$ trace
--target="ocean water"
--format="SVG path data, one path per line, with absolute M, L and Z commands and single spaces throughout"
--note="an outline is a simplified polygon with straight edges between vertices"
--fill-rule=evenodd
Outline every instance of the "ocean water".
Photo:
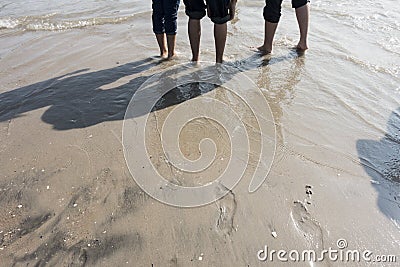
M 34 31 L 39 30 L 51 31 L 56 30 L 64 30 L 76 28 L 80 28 L 111 23 L 119 23 L 131 19 L 135 14 L 146 11 L 150 8 L 149 3 L 143 4 L 142 1 L 49 1 L 2 1 L 0 9 L 1 10 L 0 29 L 30 30 Z
M 385 0 L 378 3 L 374 1 L 331 1 L 313 0 L 311 6 L 312 11 L 311 26 L 311 35 L 318 42 L 316 46 L 326 45 L 328 49 L 335 49 L 335 56 L 340 56 L 344 54 L 357 64 L 361 65 L 375 71 L 388 73 L 398 78 L 399 73 L 400 37 L 400 19 L 396 1 Z M 91 1 L 0 1 L 0 34 L 22 34 L 28 31 L 56 31 L 88 28 L 108 24 L 134 23 L 135 16 L 151 12 L 151 1 Z M 238 35 L 248 34 L 253 36 L 262 34 L 259 31 L 263 1 L 247 1 L 243 0 L 238 3 L 238 26 L 244 31 Z M 292 19 L 290 1 L 283 1 L 283 16 L 280 29 L 289 15 Z M 184 8 L 182 2 L 181 9 L 182 14 Z

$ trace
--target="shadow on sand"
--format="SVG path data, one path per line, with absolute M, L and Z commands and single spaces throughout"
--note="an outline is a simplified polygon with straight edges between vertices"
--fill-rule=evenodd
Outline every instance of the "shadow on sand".
M 0 95 L 0 121 L 4 121 L 23 116 L 24 113 L 45 107 L 49 107 L 42 116 L 42 120 L 47 123 L 52 124 L 54 129 L 59 130 L 65 130 L 75 128 L 82 128 L 97 124 L 105 121 L 118 120 L 123 119 L 124 113 L 130 99 L 135 91 L 148 77 L 144 75 L 131 80 L 126 84 L 107 90 L 102 90 L 101 87 L 105 85 L 110 84 L 124 77 L 135 74 L 144 73 L 158 63 L 150 59 L 146 59 L 108 69 L 87 73 L 81 73 L 87 71 L 87 69 L 80 70 L 61 76 L 6 92 Z
M 360 161 L 366 172 L 372 179 L 372 185 L 379 194 L 377 204 L 381 211 L 400 226 L 400 108 L 392 112 L 387 123 L 387 132 L 379 141 L 371 140 L 358 140 L 356 145 Z
M 88 73 L 88 69 L 84 69 L 0 94 L 0 122 L 20 117 L 26 113 L 40 108 L 49 107 L 41 117 L 42 121 L 52 125 L 55 130 L 65 130 L 88 127 L 106 121 L 123 120 L 129 102 L 136 91 L 154 72 L 149 70 L 159 65 L 162 69 L 161 61 L 149 58 L 103 70 Z M 298 56 L 293 53 L 288 56 L 284 56 L 271 59 L 271 57 L 266 58 L 256 54 L 246 59 L 230 63 L 238 72 L 230 73 L 231 77 L 240 72 L 272 64 Z M 198 96 L 205 91 L 192 90 L 189 95 L 179 96 L 179 90 L 174 89 L 165 95 L 161 105 L 156 105 L 153 110 L 162 109 L 182 102 Z M 124 84 L 105 90 L 101 87 L 109 85 L 125 77 L 136 74 L 137 77 Z

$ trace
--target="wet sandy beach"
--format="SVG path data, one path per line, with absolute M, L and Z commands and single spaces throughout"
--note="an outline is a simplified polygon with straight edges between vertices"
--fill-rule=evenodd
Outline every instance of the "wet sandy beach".
M 344 266 L 341 261 L 307 262 L 261 262 L 257 253 L 264 248 L 279 250 L 314 250 L 318 253 L 330 247 L 337 249 L 337 240 L 345 239 L 352 250 L 370 250 L 375 255 L 396 255 L 400 261 L 400 104 L 398 63 L 399 55 L 396 45 L 389 53 L 367 44 L 368 49 L 377 49 L 373 58 L 362 48 L 356 49 L 364 40 L 360 37 L 351 39 L 352 29 L 366 40 L 370 40 L 370 33 L 352 25 L 346 30 L 350 19 L 339 25 L 345 33 L 340 40 L 329 30 L 334 25 L 334 14 L 324 22 L 323 6 L 316 5 L 310 35 L 311 50 L 301 56 L 291 49 L 297 38 L 295 18 L 287 2 L 284 11 L 286 23 L 280 25 L 274 55 L 264 57 L 253 53 L 249 46 L 259 44 L 263 35 L 256 35 L 258 18 L 250 17 L 262 4 L 244 3 L 238 5 L 238 19 L 229 25 L 226 62 L 255 82 L 271 108 L 276 129 L 276 151 L 271 170 L 266 180 L 256 192 L 249 194 L 248 187 L 258 161 L 260 136 L 258 127 L 247 107 L 222 87 L 199 84 L 184 86 L 167 94 L 149 115 L 146 140 L 153 164 L 159 172 L 174 183 L 187 186 L 201 185 L 214 180 L 226 168 L 231 148 L 242 144 L 232 143 L 220 125 L 208 120 L 194 120 L 187 124 L 178 137 L 182 152 L 190 161 L 200 157 L 199 142 L 206 137 L 215 141 L 218 161 L 201 173 L 184 173 L 170 165 L 162 149 L 159 127 L 175 107 L 205 97 L 217 99 L 236 109 L 245 123 L 249 138 L 249 162 L 240 183 L 223 198 L 208 205 L 195 208 L 179 208 L 166 205 L 150 197 L 135 183 L 125 161 L 122 142 L 122 128 L 126 108 L 134 94 L 147 79 L 175 65 L 188 62 L 190 51 L 186 34 L 186 18 L 182 9 L 179 18 L 178 59 L 162 63 L 156 56 L 157 50 L 149 19 L 150 11 L 139 13 L 123 22 L 59 31 L 18 31 L 7 29 L 1 31 L 0 90 L 0 266 L 224 266 Z M 213 61 L 214 53 L 210 22 L 205 19 L 202 40 L 202 60 Z M 368 265 L 363 261 L 347 263 L 346 267 Z M 374 263 L 378 266 L 396 266 L 396 263 Z

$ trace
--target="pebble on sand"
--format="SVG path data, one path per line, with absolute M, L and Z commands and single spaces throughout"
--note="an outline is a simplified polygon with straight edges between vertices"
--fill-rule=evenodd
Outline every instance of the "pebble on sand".
M 200 261 L 202 261 L 204 255 L 205 254 L 201 253 L 198 259 Z
M 274 238 L 277 238 L 277 234 L 276 231 L 272 231 L 271 234 Z

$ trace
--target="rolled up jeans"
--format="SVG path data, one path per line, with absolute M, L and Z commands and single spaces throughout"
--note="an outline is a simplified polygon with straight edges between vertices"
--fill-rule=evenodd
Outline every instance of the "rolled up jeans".
M 216 24 L 223 24 L 231 19 L 230 9 L 229 11 L 230 0 L 183 0 L 185 5 L 185 12 L 189 17 L 191 19 L 201 20 L 206 14 L 206 10 L 208 10 L 208 15 L 212 21 Z
M 152 7 L 153 11 L 152 15 L 153 31 L 156 34 L 161 34 L 165 33 L 169 35 L 175 35 L 177 31 L 177 15 L 180 3 L 180 0 L 152 0 Z
M 273 23 L 278 23 L 280 19 L 281 15 L 281 8 L 282 0 L 265 0 L 266 4 L 263 11 L 263 16 L 266 21 Z M 298 8 L 303 6 L 310 2 L 309 0 L 292 0 L 292 8 Z

